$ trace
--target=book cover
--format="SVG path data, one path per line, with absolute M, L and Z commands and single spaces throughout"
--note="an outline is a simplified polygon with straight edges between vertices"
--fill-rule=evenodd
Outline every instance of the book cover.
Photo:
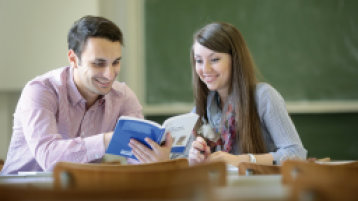
M 120 155 L 126 157 L 137 159 L 133 154 L 131 149 L 128 145 L 131 138 L 135 139 L 148 147 L 151 147 L 143 140 L 147 137 L 151 139 L 159 144 L 164 140 L 165 134 L 169 132 L 173 138 L 173 144 L 171 152 L 174 153 L 183 153 L 188 142 L 192 131 L 196 122 L 198 118 L 198 115 L 194 113 L 188 113 L 169 118 L 161 125 L 155 122 L 148 120 L 140 119 L 132 117 L 124 116 L 120 117 L 115 128 L 113 135 L 106 152 L 108 154 Z

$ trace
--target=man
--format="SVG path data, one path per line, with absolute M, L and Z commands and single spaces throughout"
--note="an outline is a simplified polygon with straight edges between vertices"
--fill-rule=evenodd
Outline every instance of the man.
M 141 105 L 133 92 L 123 83 L 115 81 L 120 70 L 120 61 L 122 57 L 121 49 L 123 44 L 123 39 L 121 31 L 113 22 L 101 17 L 85 16 L 74 23 L 68 34 L 68 58 L 70 66 L 57 69 L 37 77 L 25 85 L 23 90 L 14 115 L 14 122 L 13 133 L 6 161 L 1 174 L 15 174 L 21 171 L 51 171 L 58 161 L 67 161 L 83 163 L 100 161 L 110 141 L 118 118 L 123 115 L 143 118 Z M 153 153 L 158 150 L 153 149 Z

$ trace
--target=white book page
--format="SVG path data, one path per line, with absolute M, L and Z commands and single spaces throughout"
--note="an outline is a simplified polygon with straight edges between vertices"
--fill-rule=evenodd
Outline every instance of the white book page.
M 162 128 L 162 126 L 156 122 L 150 120 L 142 119 L 134 117 L 128 116 L 122 116 L 118 119 L 129 120 L 133 120 L 147 123 L 155 126 L 159 128 Z
M 165 133 L 169 132 L 174 139 L 173 142 L 173 147 L 180 146 L 186 146 L 192 131 L 196 123 L 198 118 L 199 118 L 197 114 L 193 113 L 189 113 L 181 115 L 180 115 L 168 118 L 163 124 L 163 126 L 166 130 L 165 129 Z

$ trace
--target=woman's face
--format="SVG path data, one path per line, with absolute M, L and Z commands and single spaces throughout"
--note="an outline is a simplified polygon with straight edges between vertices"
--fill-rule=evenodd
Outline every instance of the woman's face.
M 194 53 L 194 60 L 195 64 L 196 72 L 200 78 L 206 85 L 209 90 L 213 91 L 217 91 L 222 98 L 227 96 L 231 80 L 232 64 L 232 59 L 230 54 L 224 53 L 219 53 L 207 48 L 196 41 L 193 47 Z

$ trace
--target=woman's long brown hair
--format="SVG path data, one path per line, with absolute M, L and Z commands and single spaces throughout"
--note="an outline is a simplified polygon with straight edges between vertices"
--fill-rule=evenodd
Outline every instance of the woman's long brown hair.
M 232 59 L 232 65 L 231 84 L 229 88 L 229 97 L 234 101 L 235 107 L 236 132 L 237 140 L 239 143 L 241 153 L 265 153 L 265 147 L 261 131 L 261 126 L 255 102 L 256 79 L 255 72 L 255 66 L 248 48 L 240 31 L 230 24 L 224 23 L 212 23 L 207 25 L 194 34 L 194 40 L 193 44 L 197 42 L 211 50 L 217 52 L 230 54 Z M 196 73 L 193 48 L 192 47 L 191 54 L 192 71 L 193 81 L 193 86 L 196 108 L 196 112 L 201 118 L 204 117 L 207 121 L 207 114 L 206 110 L 207 104 L 207 98 L 209 91 L 206 85 L 200 79 Z M 200 122 L 196 127 L 197 129 L 200 125 Z

